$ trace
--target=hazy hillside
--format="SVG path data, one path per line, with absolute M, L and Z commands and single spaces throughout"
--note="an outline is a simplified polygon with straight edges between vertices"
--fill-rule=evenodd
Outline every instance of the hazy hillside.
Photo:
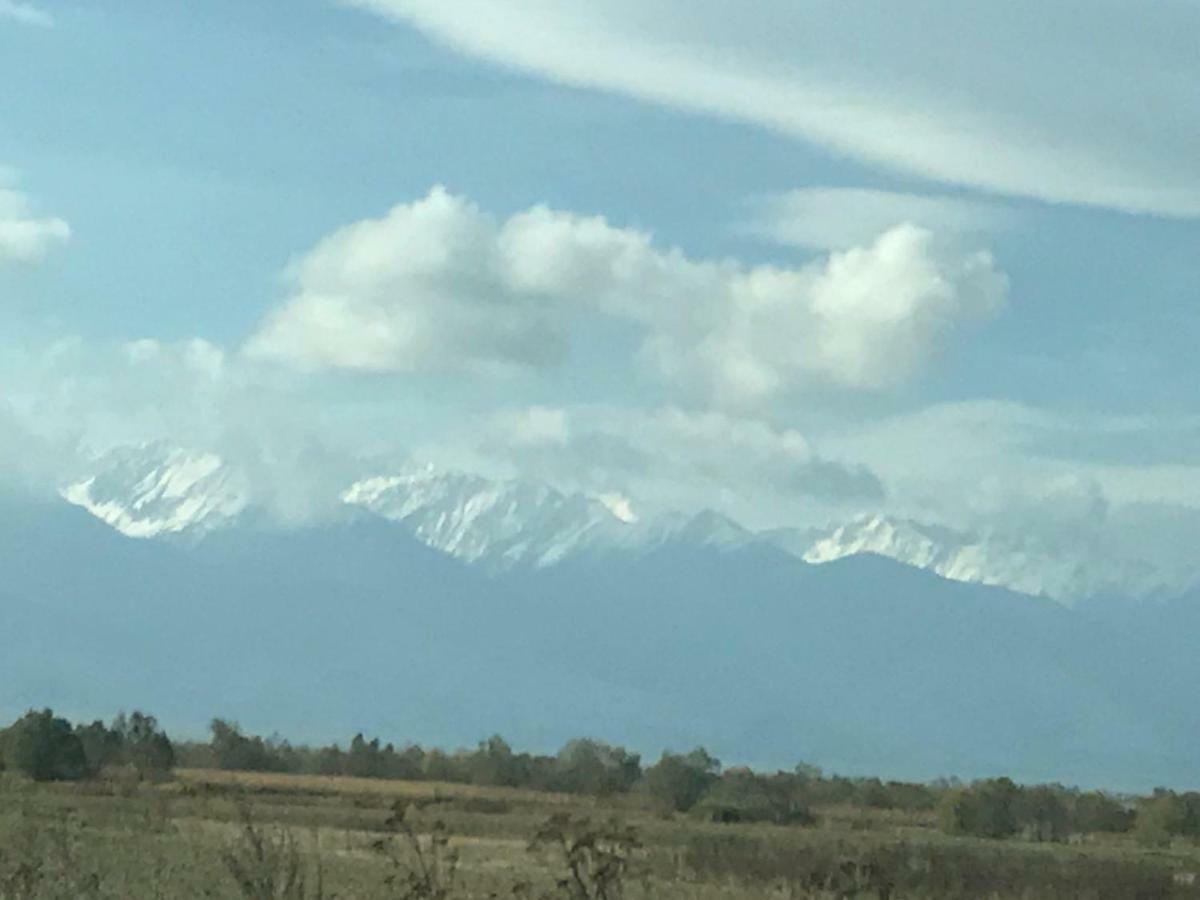
M 386 520 L 352 517 L 340 525 L 285 533 L 232 529 L 191 547 L 125 538 L 79 509 L 7 504 L 0 518 L 0 713 L 46 704 L 81 715 L 119 701 L 157 710 L 174 728 L 199 732 L 212 714 L 241 718 L 258 731 L 325 739 L 361 728 L 396 738 L 466 744 L 494 730 L 532 747 L 552 747 L 574 734 L 600 733 L 649 752 L 703 743 L 726 758 L 777 766 L 808 759 L 834 770 L 920 778 L 994 773 L 1131 787 L 1195 782 L 1198 721 L 1193 692 L 1200 671 L 1184 627 L 1198 617 L 1195 599 L 1124 615 L 1117 610 L 1071 611 L 1051 602 L 955 582 L 869 555 L 814 567 L 767 546 L 716 551 L 677 541 L 640 557 L 610 556 L 539 570 L 515 570 L 497 580 L 426 547 Z
M 754 543 L 769 545 L 812 564 L 871 552 L 955 581 L 1000 586 L 1029 595 L 1049 597 L 1069 605 L 1100 596 L 1162 599 L 1196 583 L 1195 565 L 1164 568 L 1145 559 L 1137 546 L 1056 541 L 1048 544 L 1031 528 L 973 533 L 871 511 L 819 527 L 784 527 L 755 531 L 712 509 L 648 513 L 634 497 L 565 492 L 537 479 L 497 479 L 410 461 L 347 484 L 324 511 L 324 518 L 355 512 L 384 519 L 426 546 L 493 573 L 516 568 L 544 568 L 616 552 L 636 556 L 678 540 L 703 547 L 728 549 Z M 210 452 L 156 442 L 118 447 L 90 463 L 87 475 L 62 487 L 62 496 L 130 537 L 192 541 L 232 529 L 238 533 L 257 522 L 269 529 L 278 518 L 260 500 L 262 472 L 252 474 Z M 297 485 L 283 485 L 283 495 L 304 494 Z

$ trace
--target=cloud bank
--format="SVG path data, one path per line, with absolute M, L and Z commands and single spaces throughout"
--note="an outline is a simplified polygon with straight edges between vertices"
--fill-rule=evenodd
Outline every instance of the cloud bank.
M 457 437 L 460 443 L 472 442 L 482 460 L 504 459 L 525 477 L 548 478 L 569 489 L 596 494 L 608 492 L 632 497 L 659 510 L 696 508 L 696 497 L 709 497 L 708 504 L 741 511 L 764 505 L 806 503 L 868 505 L 884 502 L 887 490 L 876 475 L 867 467 L 829 459 L 798 429 L 774 425 L 764 420 L 715 412 L 696 412 L 674 407 L 643 409 L 585 405 L 569 409 L 537 407 L 500 411 L 488 417 L 478 435 Z M 446 451 L 429 447 L 425 455 L 442 457 Z
M 42 217 L 33 213 L 29 199 L 22 193 L 5 185 L 5 179 L 0 176 L 0 262 L 33 263 L 41 261 L 54 246 L 66 242 L 71 234 L 70 226 L 65 220 L 54 217 Z
M 0 19 L 7 19 L 25 25 L 48 28 L 54 26 L 54 19 L 49 13 L 31 4 L 14 0 L 0 0 Z
M 666 105 L 767 127 L 891 171 L 1000 194 L 1171 216 L 1200 216 L 1200 56 L 1195 51 L 1195 35 L 1200 32 L 1200 5 L 1188 2 L 1133 4 L 1119 0 L 1096 0 L 1081 18 L 1078 4 L 1064 0 L 1012 0 L 1002 3 L 962 3 L 955 0 L 914 0 L 899 12 L 865 0 L 830 3 L 765 0 L 752 4 L 666 0 L 524 0 L 501 5 L 486 0 L 342 0 L 421 30 L 463 52 L 567 84 L 603 89 Z
M 950 196 L 914 194 L 857 188 L 814 187 L 758 198 L 750 204 L 750 219 L 741 227 L 744 231 L 780 244 L 827 250 L 846 249 L 869 242 L 878 235 L 900 224 L 911 224 L 943 235 L 974 236 L 1011 227 L 1015 222 L 1015 215 L 1000 205 Z
M 903 224 L 865 246 L 851 248 L 799 269 L 692 260 L 676 249 L 659 249 L 646 233 L 615 227 L 602 219 L 536 207 L 499 222 L 466 200 L 437 187 L 423 200 L 397 206 L 381 218 L 361 221 L 330 235 L 291 267 L 292 295 L 266 318 L 244 349 L 253 358 L 284 361 L 302 368 L 394 373 L 452 369 L 489 372 L 548 368 L 563 362 L 573 341 L 584 339 L 590 323 L 608 319 L 636 333 L 643 367 L 677 391 L 722 406 L 753 405 L 817 386 L 874 391 L 895 388 L 915 376 L 959 326 L 994 315 L 1003 305 L 1008 284 L 987 253 L 950 251 L 927 230 Z

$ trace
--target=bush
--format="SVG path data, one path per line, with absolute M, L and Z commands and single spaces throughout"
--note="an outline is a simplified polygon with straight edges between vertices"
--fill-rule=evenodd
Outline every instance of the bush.
M 1020 828 L 1030 839 L 1045 842 L 1064 842 L 1071 830 L 1071 820 L 1070 811 L 1064 799 L 1066 793 L 1065 789 L 1048 786 L 1037 786 L 1019 791 L 1015 801 L 1015 815 Z
M 1173 837 L 1179 836 L 1200 839 L 1200 794 L 1194 793 L 1179 794 L 1160 789 L 1143 802 L 1137 814 L 1134 833 L 1139 843 L 1148 846 L 1167 846 Z
M 287 771 L 287 764 L 276 748 L 257 736 L 250 737 L 243 734 L 238 726 L 219 719 L 214 719 L 210 726 L 212 735 L 211 746 L 215 763 L 219 769 L 242 771 Z
M 804 843 L 777 840 L 769 834 L 732 833 L 695 835 L 688 837 L 683 862 L 694 877 L 707 881 L 724 881 L 773 888 L 772 895 L 808 897 L 915 898 L 954 900 L 993 900 L 1015 896 L 1029 900 L 1107 900 L 1196 898 L 1196 889 L 1184 881 L 1177 881 L 1170 866 L 1145 859 L 1043 853 L 1016 849 L 1001 853 L 977 843 L 925 844 L 900 841 L 865 846 L 849 841 Z
M 569 742 L 560 750 L 554 763 L 554 770 L 551 785 L 558 790 L 571 793 L 605 796 L 626 792 L 638 782 L 642 774 L 639 755 L 627 752 L 623 747 L 614 747 L 598 741 L 586 739 L 578 739 Z
M 970 787 L 949 791 L 938 805 L 938 812 L 942 827 L 948 833 L 998 839 L 1013 836 L 1018 830 L 1017 804 L 1021 792 L 1012 781 L 1006 778 L 979 781 Z
M 114 722 L 111 733 L 115 734 L 117 751 L 116 756 L 118 761 L 133 768 L 141 778 L 158 777 L 170 772 L 175 766 L 175 753 L 173 745 L 167 736 L 159 727 L 155 717 L 136 711 L 127 717 L 121 713 Z
M 1098 791 L 1075 794 L 1070 801 L 1072 826 L 1073 831 L 1083 833 L 1125 833 L 1131 829 L 1136 818 L 1136 812 L 1114 797 Z
M 549 850 L 558 855 L 564 871 L 558 881 L 559 895 L 567 900 L 620 900 L 624 893 L 624 884 L 641 846 L 636 830 L 615 820 L 596 824 L 586 818 L 573 818 L 568 814 L 555 814 L 538 829 L 529 845 L 529 851 L 539 853 Z
M 697 804 L 694 811 L 710 821 L 726 823 L 743 822 L 768 822 L 778 824 L 809 825 L 816 820 L 803 800 L 799 784 L 794 777 L 785 775 L 763 776 L 743 768 L 728 771 L 716 781 Z
M 294 834 L 286 828 L 267 829 L 256 825 L 248 805 L 240 808 L 241 825 L 237 839 L 229 843 L 222 855 L 222 861 L 239 894 L 248 900 L 325 900 L 324 877 L 319 850 L 315 855 L 315 862 L 311 869 Z
M 642 783 L 643 790 L 666 810 L 680 812 L 688 811 L 699 801 L 719 776 L 721 762 L 711 756 L 701 747 L 686 755 L 681 755 L 665 752 L 657 764 L 646 771 Z
M 6 768 L 38 781 L 67 780 L 78 780 L 91 773 L 83 743 L 67 720 L 55 717 L 50 709 L 39 712 L 31 711 L 4 732 L 3 753 Z

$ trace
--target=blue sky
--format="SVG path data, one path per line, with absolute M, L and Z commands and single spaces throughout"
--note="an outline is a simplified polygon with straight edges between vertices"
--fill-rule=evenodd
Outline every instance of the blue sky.
M 469 467 L 550 477 L 566 488 L 627 493 L 646 507 L 719 507 L 759 525 L 817 523 L 871 507 L 978 528 L 1005 528 L 1040 509 L 1057 537 L 1079 526 L 1059 521 L 1064 490 L 1117 541 L 1150 548 L 1200 520 L 1200 397 L 1195 347 L 1200 343 L 1200 9 L 1190 0 L 1142 6 L 1102 0 L 1081 19 L 1074 4 L 1054 0 L 965 4 L 924 0 L 884 17 L 875 4 L 765 1 L 736 15 L 728 3 L 668 1 L 331 0 L 92 3 L 0 0 L 0 420 L 4 477 L 50 486 L 109 444 L 163 438 L 279 462 L 318 493 L 371 460 L 418 454 Z M 879 490 L 822 488 L 821 463 L 869 476 Z

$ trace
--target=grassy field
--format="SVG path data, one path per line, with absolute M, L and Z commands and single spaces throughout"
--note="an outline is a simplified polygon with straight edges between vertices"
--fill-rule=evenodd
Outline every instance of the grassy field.
M 808 898 L 1200 898 L 1200 850 L 1190 844 L 1151 851 L 1116 836 L 1069 846 L 953 838 L 940 834 L 927 814 L 904 815 L 851 808 L 821 808 L 814 826 L 722 825 L 655 813 L 638 794 L 608 802 L 539 792 L 419 782 L 181 770 L 169 781 L 152 785 L 119 778 L 70 784 L 35 785 L 8 777 L 0 788 L 0 900 L 66 898 L 444 898 Z M 544 841 L 530 846 L 540 830 Z

